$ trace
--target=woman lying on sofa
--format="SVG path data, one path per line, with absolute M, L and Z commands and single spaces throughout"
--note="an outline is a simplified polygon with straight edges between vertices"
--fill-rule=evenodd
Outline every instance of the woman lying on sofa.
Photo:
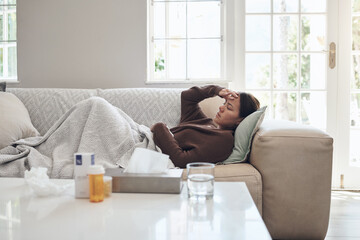
M 221 162 L 228 158 L 233 149 L 234 143 L 234 132 L 239 123 L 246 117 L 257 110 L 260 105 L 259 101 L 252 95 L 244 92 L 238 93 L 228 89 L 213 85 L 202 87 L 193 87 L 181 93 L 181 115 L 180 124 L 176 127 L 170 129 L 163 123 L 157 123 L 151 127 L 155 144 L 160 147 L 163 153 L 168 154 L 175 166 L 183 168 L 190 162 L 210 162 L 214 163 Z M 219 107 L 219 111 L 216 115 L 214 119 L 208 118 L 201 110 L 198 103 L 207 98 L 213 97 L 217 95 L 225 99 L 225 103 Z

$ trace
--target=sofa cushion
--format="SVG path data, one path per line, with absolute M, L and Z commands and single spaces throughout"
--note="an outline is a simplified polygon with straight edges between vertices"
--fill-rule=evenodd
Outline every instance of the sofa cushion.
M 88 98 L 92 96 L 96 96 L 96 90 L 78 89 L 55 89 L 43 88 L 45 89 L 37 88 L 10 88 L 6 91 L 12 93 L 18 97 L 24 104 L 28 111 L 32 122 L 35 127 L 41 135 L 44 135 L 53 124 L 67 111 L 73 106 L 77 103 Z
M 181 91 L 184 89 L 173 89 L 131 88 L 124 88 L 120 89 L 105 89 L 107 90 L 99 89 L 98 92 L 98 96 L 103 98 L 126 113 L 136 122 L 149 127 L 158 122 L 162 122 L 171 128 L 176 126 L 179 124 L 181 112 Z
M 266 106 L 254 112 L 245 118 L 239 125 L 236 129 L 234 136 L 235 140 L 232 154 L 222 163 L 229 164 L 242 162 L 246 161 L 249 154 L 250 153 L 251 143 L 254 135 L 259 128 L 265 116 Z
M 199 103 L 199 105 L 204 114 L 210 118 L 214 118 L 219 110 L 219 107 L 223 105 L 225 101 L 224 99 L 218 96 L 216 96 L 214 97 L 205 99 Z
M 13 94 L 4 92 L 0 92 L 0 140 L 0 149 L 10 145 L 14 142 L 20 139 L 37 136 L 39 135 L 38 131 L 34 127 L 31 122 L 28 111 L 22 102 Z
M 245 163 L 238 163 L 240 164 L 222 165 L 215 165 L 215 181 L 222 182 L 245 182 L 252 198 L 261 215 L 262 213 L 262 179 L 260 174 L 257 169 L 254 168 L 251 164 Z M 182 177 L 186 182 L 187 176 L 186 168 L 184 171 Z

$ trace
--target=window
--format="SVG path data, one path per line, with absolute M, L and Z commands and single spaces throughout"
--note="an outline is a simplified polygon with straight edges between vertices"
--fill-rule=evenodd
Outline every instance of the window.
M 352 38 L 351 61 L 352 59 L 351 65 L 350 92 L 350 161 L 349 165 L 360 167 L 360 150 L 358 145 L 360 138 L 360 0 L 352 0 L 352 10 L 351 14 L 352 26 Z
M 17 81 L 17 45 L 16 41 L 17 37 L 16 8 L 16 0 L 0 0 L 0 80 L 13 81 Z
M 328 90 L 327 77 L 327 0 L 183 0 L 149 0 L 149 53 L 148 65 L 150 82 L 191 82 L 199 85 L 203 83 L 224 81 L 229 83 L 229 87 L 238 90 L 252 92 L 260 101 L 264 105 L 268 105 L 268 117 L 276 119 L 284 119 L 314 126 L 324 130 L 327 128 L 327 96 Z
M 181 82 L 222 81 L 225 77 L 224 30 L 224 5 L 222 1 L 218 0 L 149 0 L 148 17 L 149 28 L 148 35 L 148 82 Z
M 327 71 L 326 46 L 326 19 L 327 15 L 326 0 L 271 0 L 260 0 L 256 1 L 246 0 L 245 11 L 245 88 L 257 97 L 263 105 L 268 105 L 271 119 L 285 119 L 315 126 L 324 130 L 326 129 L 326 114 L 327 88 L 326 77 Z

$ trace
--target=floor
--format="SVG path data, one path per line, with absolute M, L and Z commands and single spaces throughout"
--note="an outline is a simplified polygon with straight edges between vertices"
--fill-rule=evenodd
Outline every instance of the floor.
M 330 215 L 329 228 L 327 233 L 326 240 L 343 240 L 347 239 L 351 240 L 358 239 L 360 240 L 360 192 L 340 191 L 332 191 Z

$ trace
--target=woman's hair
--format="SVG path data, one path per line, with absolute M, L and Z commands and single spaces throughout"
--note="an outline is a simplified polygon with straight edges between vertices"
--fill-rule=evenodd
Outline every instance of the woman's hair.
M 238 94 L 240 97 L 240 112 L 239 114 L 241 118 L 245 118 L 246 117 L 260 108 L 260 103 L 257 98 L 255 98 L 252 94 L 243 92 L 238 92 Z

